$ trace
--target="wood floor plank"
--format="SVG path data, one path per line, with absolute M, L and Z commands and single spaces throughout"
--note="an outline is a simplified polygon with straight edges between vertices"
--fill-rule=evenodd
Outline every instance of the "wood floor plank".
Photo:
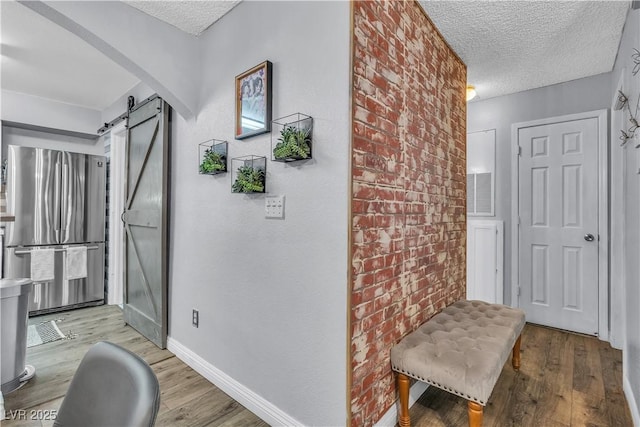
M 523 331 L 521 365 L 519 374 L 515 378 L 515 382 L 511 391 L 508 413 L 508 422 L 514 426 L 529 425 L 533 420 L 533 415 L 535 411 L 535 398 L 532 397 L 537 391 L 537 383 L 544 374 L 543 363 L 550 344 L 542 331 L 536 328 L 527 328 L 528 324 Z M 498 396 L 492 396 L 493 399 L 501 398 Z M 510 365 L 505 364 L 505 370 Z
M 484 426 L 503 427 L 584 427 L 589 426 L 632 427 L 633 423 L 622 388 L 621 352 L 594 337 L 588 337 L 534 325 L 527 324 L 523 331 L 521 353 L 521 369 L 517 374 L 507 362 L 484 411 Z M 467 425 L 466 400 L 430 386 L 410 410 L 412 425 L 416 427 L 454 427 Z
M 182 426 L 197 427 L 209 425 L 218 425 L 226 421 L 233 416 L 245 410 L 242 406 L 218 389 L 208 393 L 202 394 L 191 401 L 189 405 L 179 407 L 158 415 L 156 426 Z
M 161 361 L 151 365 L 159 381 L 169 382 L 173 379 L 173 375 L 185 369 L 184 365 L 180 359 L 173 357 Z M 187 369 L 192 370 L 189 366 Z
M 599 346 L 603 382 L 605 390 L 605 396 L 608 425 L 613 426 L 622 426 L 631 417 L 629 408 L 626 404 L 626 400 L 623 392 L 622 377 L 622 358 L 620 352 L 603 343 Z
M 515 386 L 517 384 L 519 373 L 511 369 L 511 361 L 509 360 L 506 364 L 490 398 L 485 408 L 485 412 L 484 425 L 489 427 L 494 426 L 498 427 L 502 425 L 497 421 L 503 420 L 508 418 L 510 405 L 513 401 Z M 500 398 L 494 398 L 494 396 L 500 396 Z
M 23 416 L 21 413 L 15 413 L 15 411 L 9 410 L 7 409 L 5 413 L 6 420 L 1 421 L 2 427 L 42 427 L 42 423 L 38 420 L 34 420 L 29 418 L 29 411 L 26 411 Z
M 542 360 L 543 371 L 542 376 L 532 383 L 537 385 L 530 390 L 536 390 L 531 396 L 534 407 L 532 420 L 537 420 L 542 425 L 562 425 L 567 426 L 571 425 L 573 378 L 573 362 L 574 352 L 572 340 L 567 340 L 560 331 L 548 330 L 550 334 L 549 345 Z
M 523 332 L 521 369 L 516 374 L 508 361 L 485 409 L 485 426 L 540 427 L 581 426 L 632 426 L 632 420 L 622 389 L 622 353 L 597 339 L 527 324 Z M 157 426 L 262 427 L 267 425 L 166 350 L 160 350 L 123 323 L 121 311 L 111 305 L 30 318 L 31 323 L 61 318 L 62 329 L 78 335 L 75 339 L 45 344 L 28 349 L 27 361 L 36 367 L 36 377 L 19 390 L 4 397 L 6 410 L 53 409 L 58 408 L 81 359 L 92 344 L 101 340 L 116 342 L 140 355 L 149 363 L 159 379 L 162 397 Z M 431 386 L 411 409 L 412 424 L 416 427 L 452 427 L 467 425 L 466 401 Z M 51 427 L 45 421 L 27 419 L 2 421 L 2 427 Z
M 103 340 L 113 342 L 137 354 L 149 363 L 158 378 L 161 390 L 161 401 L 157 425 L 176 426 L 237 426 L 260 427 L 268 425 L 216 387 L 167 350 L 161 350 L 124 323 L 121 310 L 115 306 L 101 306 L 60 313 L 56 313 L 30 318 L 30 324 L 51 320 L 59 320 L 58 325 L 65 334 L 71 332 L 75 338 L 40 345 L 27 349 L 27 363 L 36 366 L 36 376 L 18 390 L 5 396 L 5 408 L 8 413 L 19 410 L 25 411 L 24 419 L 2 420 L 2 427 L 51 427 L 52 420 L 29 419 L 30 411 L 58 409 L 67 390 L 69 383 L 81 360 L 92 345 Z
M 29 410 L 32 417 L 39 419 L 42 427 L 53 427 L 55 419 L 55 417 L 63 399 L 64 398 L 60 397 L 32 408 Z
M 185 369 L 184 364 L 175 357 L 170 361 L 174 366 L 156 374 L 160 382 L 168 385 L 162 389 L 162 401 L 167 405 L 168 409 L 173 409 L 181 407 L 190 401 L 211 390 L 209 381 L 190 368 Z M 181 363 L 172 362 L 174 359 Z
M 575 336 L 574 366 L 572 419 L 572 425 L 599 426 L 608 426 L 606 406 L 609 402 L 605 402 L 605 396 L 598 342 L 593 338 L 581 336 Z
M 256 417 L 250 417 L 245 410 L 235 415 L 223 422 L 215 421 L 206 426 L 210 427 L 269 427 L 269 424 L 260 419 L 256 419 Z
M 411 409 L 412 426 L 421 427 L 434 427 L 462 425 L 466 424 L 466 418 L 467 406 L 465 400 L 435 387 L 429 387 L 425 393 L 418 400 Z
M 70 381 L 73 374 L 77 368 L 77 364 L 71 363 L 56 366 L 41 368 L 36 365 L 36 376 L 25 384 L 22 388 L 12 393 L 5 396 L 5 408 L 14 409 L 29 409 L 51 400 L 65 395 Z

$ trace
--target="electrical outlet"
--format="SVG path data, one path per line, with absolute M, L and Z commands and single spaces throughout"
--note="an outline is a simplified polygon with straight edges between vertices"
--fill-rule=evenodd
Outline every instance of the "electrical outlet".
M 265 196 L 265 218 L 273 218 L 284 219 L 284 195 L 277 195 L 273 196 Z
M 199 311 L 195 309 L 193 309 L 192 312 L 192 325 L 197 328 L 199 327 Z

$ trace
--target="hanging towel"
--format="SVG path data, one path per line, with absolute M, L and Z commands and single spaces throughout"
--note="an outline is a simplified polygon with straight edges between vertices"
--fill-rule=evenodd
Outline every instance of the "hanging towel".
M 66 280 L 78 279 L 87 277 L 87 247 L 85 246 L 66 247 L 66 253 L 65 272 Z
M 35 282 L 42 282 L 54 280 L 55 275 L 54 270 L 54 249 L 31 249 L 30 254 L 31 266 L 30 264 L 31 272 L 31 280 Z

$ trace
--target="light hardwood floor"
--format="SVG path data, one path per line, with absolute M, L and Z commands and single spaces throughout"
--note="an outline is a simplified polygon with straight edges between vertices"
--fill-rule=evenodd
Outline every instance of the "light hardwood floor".
M 506 364 L 484 411 L 484 426 L 551 427 L 569 426 L 576 427 L 633 427 L 633 422 L 622 389 L 622 369 L 621 352 L 611 348 L 609 344 L 598 339 L 543 327 L 527 324 L 522 335 L 520 372 L 512 370 L 510 359 Z M 430 386 L 410 410 L 413 427 L 467 426 L 467 405 L 465 400 Z
M 484 412 L 484 426 L 551 427 L 568 426 L 577 427 L 592 426 L 629 427 L 633 425 L 621 384 L 622 374 L 621 352 L 597 339 L 527 324 L 523 330 L 521 368 L 516 374 L 507 362 Z M 84 354 L 94 342 L 107 340 L 123 346 L 138 354 L 152 366 L 160 382 L 162 399 L 156 426 L 264 426 L 268 425 L 221 391 L 166 350 L 160 350 L 122 322 L 121 310 L 111 305 L 30 318 L 31 324 L 53 319 L 62 319 L 59 325 L 64 333 L 78 334 L 74 340 L 49 343 L 28 349 L 27 362 L 36 366 L 37 376 L 17 391 L 5 396 L 5 410 L 50 410 L 59 408 L 71 378 Z M 467 425 L 467 401 L 431 386 L 411 409 L 412 426 L 417 427 L 463 427 Z M 2 426 L 51 426 L 52 421 L 1 421 Z
M 59 326 L 63 333 L 77 335 L 75 339 L 58 341 L 29 348 L 27 352 L 27 363 L 36 367 L 36 376 L 18 390 L 5 396 L 5 412 L 10 419 L 17 409 L 26 409 L 26 418 L 31 418 L 32 410 L 58 410 L 70 381 L 81 359 L 92 344 L 104 340 L 118 344 L 141 356 L 154 370 L 159 380 L 161 391 L 161 405 L 155 426 L 215 426 L 228 427 L 232 426 L 263 427 L 268 425 L 185 364 L 167 350 L 160 350 L 130 327 L 124 325 L 121 310 L 115 306 L 100 306 L 30 318 L 30 323 L 35 324 L 47 320 L 60 319 Z M 52 420 L 1 420 L 2 426 L 51 426 Z

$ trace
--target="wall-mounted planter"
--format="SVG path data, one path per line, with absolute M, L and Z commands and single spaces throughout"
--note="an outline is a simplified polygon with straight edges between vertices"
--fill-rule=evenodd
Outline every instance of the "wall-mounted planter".
M 312 158 L 312 141 L 313 121 L 313 117 L 300 113 L 296 113 L 277 119 L 272 122 L 271 146 L 272 152 L 272 160 L 282 162 L 290 162 L 302 160 L 307 160 Z
M 232 193 L 243 193 L 247 194 L 254 193 L 264 193 L 266 186 L 266 157 L 250 155 L 232 159 Z
M 228 142 L 219 140 L 213 139 L 199 144 L 199 174 L 215 175 L 227 172 L 227 160 Z

